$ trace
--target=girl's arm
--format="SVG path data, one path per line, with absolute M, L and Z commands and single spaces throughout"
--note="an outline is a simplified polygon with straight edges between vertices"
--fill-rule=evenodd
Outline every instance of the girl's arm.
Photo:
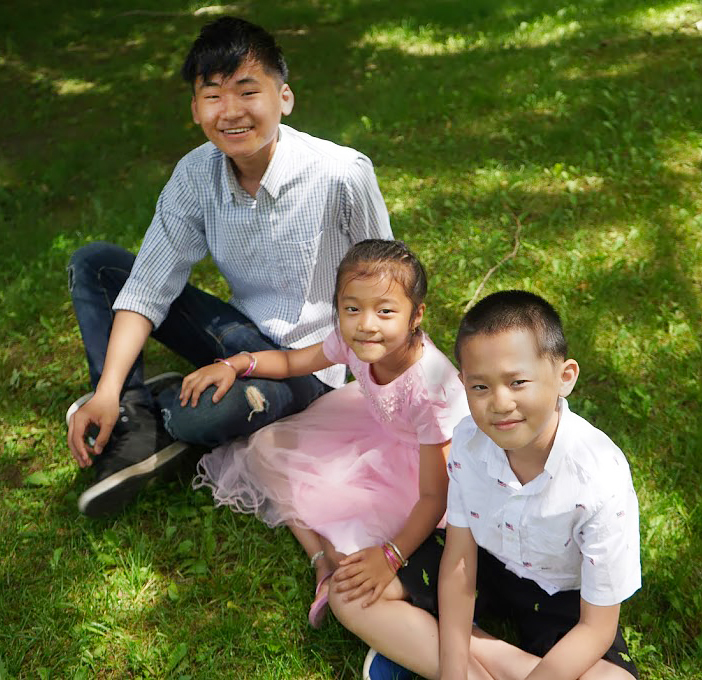
M 440 676 L 441 680 L 465 679 L 471 662 L 470 651 L 470 643 L 475 602 L 477 563 L 477 546 L 469 528 L 453 526 L 449 524 L 447 528 L 446 542 L 439 571 L 439 604 Z
M 395 537 L 388 537 L 399 549 L 406 560 L 411 555 L 436 527 L 446 510 L 448 479 L 446 468 L 446 461 L 450 446 L 450 440 L 441 444 L 428 445 L 420 444 L 419 486 L 419 497 L 401 531 Z M 342 560 L 334 576 L 338 592 L 347 592 L 346 601 L 366 595 L 363 605 L 367 606 L 376 601 L 395 574 L 386 558 L 382 547 L 375 546 L 357 552 Z
M 185 406 L 189 400 L 194 408 L 197 404 L 200 396 L 205 389 L 211 385 L 216 385 L 217 388 L 212 398 L 213 403 L 217 403 L 230 388 L 238 376 L 247 371 L 251 364 L 251 357 L 255 357 L 256 363 L 254 370 L 247 374 L 249 376 L 274 379 L 280 379 L 311 374 L 334 365 L 325 356 L 322 349 L 324 343 L 318 343 L 307 348 L 288 350 L 268 350 L 259 352 L 236 354 L 220 362 L 203 367 L 186 376 L 183 381 L 180 394 L 181 406 Z
M 620 605 L 598 606 L 588 603 L 581 598 L 580 603 L 580 620 L 544 657 L 527 677 L 527 680 L 575 680 L 597 663 L 610 647 L 615 637 L 619 618 Z

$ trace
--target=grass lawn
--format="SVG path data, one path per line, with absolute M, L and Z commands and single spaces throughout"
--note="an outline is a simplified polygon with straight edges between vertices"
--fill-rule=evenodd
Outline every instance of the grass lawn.
M 488 270 L 511 252 L 518 227 L 519 250 L 488 279 L 483 292 L 521 286 L 544 295 L 560 309 L 582 375 L 570 404 L 614 439 L 628 455 L 640 503 L 644 588 L 622 607 L 622 625 L 644 679 L 702 679 L 702 514 L 699 485 L 702 474 L 701 368 L 702 288 L 702 6 L 697 2 L 642 0 L 432 0 L 288 0 L 261 2 L 242 0 L 234 11 L 273 30 L 287 55 L 297 101 L 290 125 L 360 149 L 373 159 L 396 234 L 417 251 L 431 273 L 426 327 L 439 346 L 449 353 L 458 319 Z M 358 678 L 365 648 L 335 622 L 315 632 L 305 622 L 314 582 L 301 550 L 286 531 L 267 531 L 257 520 L 214 508 L 206 492 L 158 482 L 135 506 L 114 520 L 91 521 L 77 513 L 76 498 L 88 481 L 71 463 L 62 419 L 69 403 L 88 388 L 87 371 L 66 285 L 65 263 L 76 246 L 103 238 L 137 249 L 160 190 L 178 159 L 203 139 L 189 117 L 189 92 L 176 73 L 205 16 L 186 0 L 89 2 L 26 0 L 1 7 L 0 76 L 2 123 L 0 127 L 0 413 L 0 680 L 11 678 L 262 678 L 307 679 Z M 146 348 L 151 372 L 188 367 L 155 345 Z M 226 285 L 206 261 L 190 280 L 224 297 Z

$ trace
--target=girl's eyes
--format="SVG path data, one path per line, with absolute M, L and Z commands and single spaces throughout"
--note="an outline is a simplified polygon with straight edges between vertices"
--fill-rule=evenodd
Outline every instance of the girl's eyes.
M 528 380 L 524 379 L 520 379 L 512 382 L 512 385 L 516 386 L 520 386 L 525 384 L 529 382 Z
M 392 314 L 394 310 L 390 309 L 383 309 L 379 310 L 379 313 L 383 315 L 387 315 Z
M 479 392 L 482 391 L 487 390 L 487 386 L 485 385 L 474 385 L 469 388 L 473 391 Z
M 344 306 L 344 311 L 351 313 L 359 311 L 358 310 L 358 308 L 351 306 L 346 306 L 345 308 Z

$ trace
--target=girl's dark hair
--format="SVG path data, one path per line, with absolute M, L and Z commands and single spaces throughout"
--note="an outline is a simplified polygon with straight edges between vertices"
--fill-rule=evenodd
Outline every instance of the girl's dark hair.
M 534 338 L 539 356 L 545 356 L 554 361 L 565 360 L 567 356 L 567 345 L 560 317 L 554 308 L 544 299 L 536 294 L 520 290 L 508 290 L 494 293 L 482 299 L 466 313 L 460 324 L 455 344 L 454 352 L 456 359 L 460 364 L 460 351 L 463 343 L 466 339 L 479 334 L 492 335 L 509 330 L 525 329 L 531 332 Z
M 340 264 L 337 272 L 334 299 L 334 310 L 338 316 L 338 300 L 342 285 L 353 279 L 362 279 L 386 275 L 402 286 L 403 290 L 412 304 L 412 319 L 414 319 L 420 306 L 424 301 L 427 290 L 427 278 L 425 268 L 403 241 L 395 240 L 367 239 L 357 243 L 349 249 Z
M 287 81 L 288 69 L 282 51 L 271 34 L 261 27 L 242 19 L 233 17 L 222 17 L 205 25 L 189 51 L 181 70 L 182 78 L 194 87 L 199 75 L 206 81 L 212 74 L 220 74 L 225 77 L 233 75 L 242 63 L 249 59 L 260 63 L 266 72 L 280 78 L 281 84 Z

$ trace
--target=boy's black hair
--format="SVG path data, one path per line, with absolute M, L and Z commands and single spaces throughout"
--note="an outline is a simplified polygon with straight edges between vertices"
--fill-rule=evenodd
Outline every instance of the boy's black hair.
M 466 339 L 479 334 L 491 335 L 510 330 L 526 329 L 533 334 L 539 356 L 545 356 L 554 361 L 566 360 L 567 354 L 567 345 L 560 317 L 551 304 L 536 294 L 520 290 L 507 290 L 491 294 L 482 299 L 464 315 L 459 327 L 454 349 L 456 360 L 460 363 L 460 351 L 463 343 Z
M 387 275 L 401 286 L 412 304 L 412 313 L 411 320 L 414 320 L 420 305 L 424 302 L 427 291 L 427 277 L 425 269 L 419 260 L 403 241 L 397 240 L 367 239 L 354 244 L 347 252 L 340 264 L 337 273 L 333 305 L 336 314 L 338 314 L 338 298 L 341 292 L 341 287 L 353 279 Z M 411 340 L 419 337 L 418 332 Z
M 207 80 L 212 74 L 221 74 L 225 77 L 233 75 L 242 63 L 249 59 L 259 62 L 266 72 L 279 78 L 281 83 L 287 82 L 288 70 L 282 51 L 271 34 L 261 27 L 242 19 L 233 17 L 222 17 L 205 25 L 189 51 L 181 70 L 182 77 L 194 88 L 198 75 Z

